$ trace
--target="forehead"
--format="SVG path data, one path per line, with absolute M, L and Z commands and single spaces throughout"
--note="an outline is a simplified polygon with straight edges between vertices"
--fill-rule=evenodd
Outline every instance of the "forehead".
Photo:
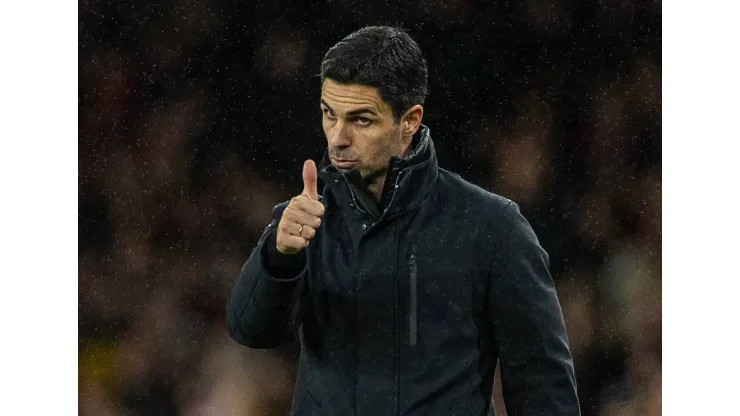
M 351 111 L 354 109 L 368 107 L 375 109 L 379 113 L 391 113 L 390 107 L 381 99 L 377 88 L 358 84 L 341 84 L 327 78 L 322 85 L 322 91 L 321 98 L 336 111 Z

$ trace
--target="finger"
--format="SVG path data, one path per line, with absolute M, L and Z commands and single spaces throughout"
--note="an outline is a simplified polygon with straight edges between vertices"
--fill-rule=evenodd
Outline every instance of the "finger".
M 304 162 L 303 171 L 304 190 L 302 194 L 315 201 L 319 200 L 318 199 L 317 180 L 317 169 L 314 161 L 309 159 Z
M 284 216 L 288 222 L 294 224 L 288 230 L 291 234 L 295 234 L 297 229 L 302 225 L 306 226 L 310 226 L 314 228 L 318 228 L 321 223 L 321 219 L 318 217 L 305 212 L 299 209 L 286 209 L 283 214 L 283 218 Z
M 293 199 L 293 208 L 304 212 L 316 217 L 323 217 L 325 210 L 324 205 L 320 202 L 316 200 L 313 200 L 303 195 L 300 196 Z
M 284 248 L 294 249 L 297 250 L 301 250 L 308 246 L 308 240 L 301 237 L 295 235 L 283 234 L 277 243 L 278 245 Z
M 309 240 L 313 239 L 316 234 L 316 229 L 310 226 L 305 225 L 300 231 L 300 232 L 299 236 L 304 238 L 305 239 Z

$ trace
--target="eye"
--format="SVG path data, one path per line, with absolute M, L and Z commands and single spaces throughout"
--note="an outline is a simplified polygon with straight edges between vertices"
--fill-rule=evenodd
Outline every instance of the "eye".
M 357 123 L 361 126 L 365 127 L 369 126 L 372 122 L 372 120 L 362 117 L 358 117 L 356 120 Z
M 323 109 L 322 110 L 323 114 L 330 120 L 334 120 L 336 117 L 331 110 L 325 108 Z

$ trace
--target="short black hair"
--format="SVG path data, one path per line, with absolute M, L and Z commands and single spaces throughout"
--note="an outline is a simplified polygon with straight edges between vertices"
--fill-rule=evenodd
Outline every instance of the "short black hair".
M 399 123 L 402 115 L 415 104 L 423 105 L 428 92 L 427 81 L 427 66 L 419 46 L 403 29 L 387 26 L 368 26 L 350 34 L 327 51 L 321 65 L 321 82 L 328 78 L 341 84 L 359 84 L 377 88 L 381 98 L 391 107 L 395 123 Z

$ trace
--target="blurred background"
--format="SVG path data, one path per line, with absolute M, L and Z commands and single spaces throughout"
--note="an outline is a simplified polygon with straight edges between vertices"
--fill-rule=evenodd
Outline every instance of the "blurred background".
M 252 351 L 230 340 L 225 327 L 225 301 L 240 268 L 270 219 L 272 206 L 300 192 L 302 160 L 321 157 L 326 147 L 320 125 L 318 74 L 323 53 L 344 36 L 366 24 L 402 25 L 419 43 L 428 60 L 430 89 L 423 122 L 430 127 L 442 167 L 455 171 L 471 182 L 517 201 L 548 252 L 568 328 L 584 415 L 657 415 L 661 413 L 661 9 L 660 1 L 610 0 L 591 2 L 566 0 L 480 1 L 464 0 L 400 2 L 329 0 L 310 2 L 281 1 L 191 0 L 105 2 L 79 1 L 79 411 L 81 415 L 287 415 L 290 407 L 298 345 L 270 351 Z M 498 414 L 504 414 L 499 388 L 494 395 Z

